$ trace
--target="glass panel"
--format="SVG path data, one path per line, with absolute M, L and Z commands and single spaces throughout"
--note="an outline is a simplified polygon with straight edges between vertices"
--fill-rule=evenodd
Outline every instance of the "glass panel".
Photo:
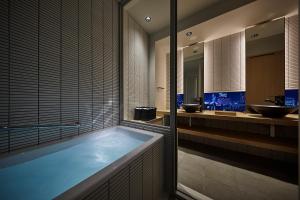
M 169 37 L 170 15 L 170 0 L 134 0 L 127 3 L 123 9 L 123 94 L 124 120 L 132 120 L 138 122 L 169 126 L 169 121 L 168 112 L 170 101 L 169 93 L 170 89 L 169 72 L 169 57 L 170 41 Z
M 178 141 L 177 186 L 178 191 L 196 199 L 228 199 L 232 200 L 251 199 L 297 199 L 298 153 L 298 70 L 298 6 L 297 1 L 254 1 L 250 3 L 245 1 L 239 1 L 238 6 L 231 1 L 213 0 L 178 0 L 177 69 L 177 104 L 178 108 L 177 113 Z

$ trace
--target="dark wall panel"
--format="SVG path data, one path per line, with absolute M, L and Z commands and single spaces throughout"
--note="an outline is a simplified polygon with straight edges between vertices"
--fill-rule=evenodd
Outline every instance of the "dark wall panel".
M 38 0 L 11 0 L 10 3 L 10 76 L 10 113 L 9 126 L 35 125 L 38 124 Z M 10 147 L 12 150 L 33 145 L 38 144 L 38 130 L 14 130 L 10 132 Z
M 153 165 L 152 167 L 153 160 L 153 156 L 152 149 L 151 151 L 147 151 L 143 156 L 143 167 L 144 165 L 143 172 L 143 187 L 146 188 L 147 188 L 143 194 L 143 199 L 146 200 L 152 200 L 153 198 L 153 178 L 152 180 L 153 172 Z
M 130 172 L 129 170 L 130 176 L 130 199 L 133 200 L 138 200 L 143 199 L 143 159 L 141 158 L 139 158 L 132 162 L 132 163 L 130 166 Z
M 78 0 L 62 0 L 62 22 L 61 27 L 62 35 L 61 64 L 62 68 L 61 75 L 61 124 L 73 124 L 79 121 L 79 107 L 78 103 L 79 97 L 79 89 L 78 85 L 79 71 L 79 56 L 78 49 L 79 51 L 78 38 L 78 26 L 79 22 L 78 17 Z M 61 134 L 62 138 L 77 135 L 78 133 L 77 128 L 63 128 Z
M 113 87 L 113 66 L 112 68 L 113 60 L 112 62 L 113 56 L 113 41 L 112 37 L 113 33 L 113 24 L 112 26 L 113 21 L 112 6 L 113 1 L 109 1 L 105 0 L 104 3 L 104 117 L 104 127 L 108 127 L 112 125 L 113 114 L 112 110 L 113 92 L 112 93 Z
M 118 37 L 117 32 L 118 24 L 117 11 L 117 1 L 105 0 L 15 0 L 2 0 L 0 4 L 0 20 L 1 24 L 0 37 L 0 153 L 81 134 L 113 125 L 119 124 L 119 94 Z M 4 127 L 47 125 L 61 125 L 72 124 L 80 122 L 81 128 L 64 128 L 60 127 L 23 129 L 13 129 L 5 130 Z
M 0 22 L 1 26 L 0 31 L 0 126 L 8 126 L 9 98 L 9 39 L 8 8 L 8 0 L 4 0 L 0 2 Z M 8 131 L 0 131 L 0 153 L 2 152 L 6 152 L 8 149 Z
M 40 0 L 39 35 L 39 123 L 44 125 L 53 124 L 60 124 L 60 69 L 61 71 L 60 62 L 60 11 L 61 5 L 60 0 Z M 60 139 L 60 128 L 59 128 L 43 129 L 39 130 L 39 142 L 42 143 L 50 141 Z
M 104 70 L 103 66 L 104 62 L 103 53 L 104 46 L 103 41 L 104 43 L 103 25 L 104 13 L 103 9 L 104 5 L 104 0 L 92 0 L 92 22 L 93 26 L 92 31 L 92 41 L 93 39 L 92 47 L 92 51 L 93 73 L 93 129 L 95 130 L 103 127 L 104 115 L 103 116 L 104 110 L 104 86 L 103 82 L 104 76 Z
M 112 103 L 113 121 L 113 125 L 117 125 L 119 121 L 119 117 L 120 117 L 119 113 L 120 107 L 119 109 L 120 96 L 119 98 L 120 92 L 118 88 L 119 88 L 120 81 L 119 70 L 119 62 L 118 57 L 119 45 L 118 40 L 119 34 L 118 36 L 119 31 L 118 26 L 118 6 L 116 1 L 113 1 L 113 32 L 112 30 L 113 36 L 113 64 L 112 69 L 113 67 L 113 90 Z
M 129 167 L 126 167 L 112 178 L 111 179 L 109 182 L 109 188 L 110 200 L 128 200 L 130 199 L 129 178 Z
M 80 134 L 92 131 L 92 100 L 93 96 L 92 92 L 92 41 L 91 34 L 92 28 L 91 19 L 91 0 L 79 0 L 79 118 L 81 126 L 80 129 Z

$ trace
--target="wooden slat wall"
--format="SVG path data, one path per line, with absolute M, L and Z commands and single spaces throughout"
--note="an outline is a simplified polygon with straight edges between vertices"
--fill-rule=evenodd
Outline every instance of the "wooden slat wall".
M 93 130 L 100 129 L 104 127 L 104 85 L 103 81 L 104 77 L 104 57 L 103 53 L 104 45 L 104 37 L 103 28 L 104 12 L 96 12 L 100 10 L 104 11 L 103 10 L 103 6 L 104 0 L 92 0 L 92 42 L 93 40 L 92 47 L 92 55 L 93 71 L 92 69 L 93 77 Z
M 78 79 L 79 77 L 79 56 L 78 49 L 79 51 L 78 40 L 79 40 L 78 35 L 78 21 L 78 0 L 63 0 L 62 3 L 62 22 L 61 26 L 62 30 L 61 37 L 62 37 L 61 62 L 62 67 L 61 70 L 61 124 L 70 124 L 79 121 L 79 89 Z M 66 129 L 62 129 L 61 136 L 62 138 L 77 135 L 79 130 L 76 128 L 68 128 Z
M 9 5 L 8 0 L 3 0 L 2 2 L 1 0 L 0 13 L 0 21 L 1 25 L 0 34 L 0 126 L 8 126 L 9 119 L 8 115 L 9 109 L 9 53 L 9 29 L 8 16 L 9 8 L 8 10 Z M 7 151 L 9 143 L 9 138 L 8 131 L 0 131 L 0 153 Z
M 45 0 L 40 0 L 40 8 L 39 47 L 39 124 L 60 124 L 60 72 L 61 68 L 60 63 L 60 17 L 60 11 L 61 5 L 60 0 L 55 0 L 51 1 Z M 59 139 L 60 137 L 60 128 L 53 128 L 49 129 L 43 129 L 39 130 L 39 142 L 42 143 Z
M 213 83 L 214 77 L 214 59 L 213 55 L 214 49 L 214 45 L 213 41 L 209 41 L 204 43 L 204 92 L 210 92 L 214 90 L 214 81 Z
M 1 24 L 0 37 L 0 126 L 9 126 L 62 124 L 80 122 L 81 128 L 58 128 L 5 131 L 0 131 L 0 153 L 8 152 L 14 150 L 84 133 L 110 126 L 119 124 L 119 77 L 118 54 L 118 1 L 104 0 L 54 0 L 50 1 L 42 0 L 2 0 L 0 4 L 0 20 Z
M 232 91 L 238 91 L 245 90 L 245 32 L 240 32 L 228 36 L 211 41 L 205 42 L 204 47 L 204 92 Z
M 10 0 L 10 19 L 9 23 L 10 29 L 10 48 L 9 52 L 10 56 L 10 61 L 9 65 L 10 69 L 10 92 L 9 97 L 10 99 L 9 126 L 18 126 L 30 124 L 38 124 L 38 77 L 39 70 L 38 65 L 39 59 L 38 55 L 39 39 L 39 33 L 38 31 L 39 27 L 38 18 L 39 14 L 38 9 L 38 0 Z M 13 150 L 29 146 L 38 144 L 38 130 L 15 130 L 10 132 L 10 137 L 9 148 Z
M 93 120 L 92 111 L 93 107 L 92 106 L 93 95 L 92 84 L 92 25 L 91 10 L 92 8 L 91 1 L 79 0 L 79 43 L 79 103 L 79 120 L 81 124 L 80 131 L 79 129 L 80 134 L 85 133 L 92 131 L 92 118 Z
M 124 13 L 123 30 L 123 35 L 124 43 L 123 50 L 124 54 L 123 57 L 124 67 L 123 78 L 124 84 L 123 88 L 124 96 L 124 119 L 133 119 L 134 115 L 134 108 L 138 106 L 147 106 L 148 104 L 149 91 L 148 82 L 148 35 L 139 24 L 137 24 L 131 16 L 125 11 Z
M 296 15 L 285 19 L 285 88 L 288 89 L 298 89 L 299 73 L 298 53 L 299 49 L 298 48 L 299 44 L 298 37 L 298 15 Z

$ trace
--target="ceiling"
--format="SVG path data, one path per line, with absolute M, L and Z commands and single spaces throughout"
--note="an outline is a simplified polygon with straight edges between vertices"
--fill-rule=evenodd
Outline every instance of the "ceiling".
M 138 23 L 144 28 L 144 30 L 150 34 L 154 33 L 170 25 L 170 0 L 131 0 L 124 8 L 135 20 Z M 178 19 L 180 20 L 190 16 L 218 2 L 223 0 L 178 0 L 177 11 Z M 146 16 L 150 16 L 152 19 L 150 23 L 149 23 L 144 20 Z
M 274 35 L 283 34 L 284 34 L 285 31 L 284 18 L 280 18 L 280 19 L 275 20 L 265 23 L 259 25 L 246 29 L 245 38 L 246 36 L 246 42 L 260 39 L 269 37 Z
M 197 55 L 199 55 L 196 57 L 201 57 L 201 56 L 204 52 L 204 43 L 197 43 L 193 45 L 183 49 L 183 53 L 185 61 L 188 58 L 193 57 Z
M 298 13 L 298 0 L 258 0 L 243 6 L 231 11 L 218 16 L 209 20 L 187 29 L 178 33 L 177 38 L 178 48 L 182 48 L 198 42 L 208 41 L 226 36 L 235 33 L 245 30 L 247 27 L 252 26 L 256 24 L 283 16 L 294 15 Z M 156 46 L 160 47 L 164 46 L 164 49 L 168 49 L 169 45 L 169 37 L 163 39 L 156 42 Z M 192 36 L 188 37 L 186 35 L 187 32 L 192 32 Z

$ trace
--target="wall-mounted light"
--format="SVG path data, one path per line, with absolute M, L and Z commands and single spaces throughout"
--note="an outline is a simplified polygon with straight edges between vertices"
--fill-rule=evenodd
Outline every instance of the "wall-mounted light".
M 150 21 L 151 23 L 151 17 L 150 16 L 146 16 L 145 19 L 145 21 L 149 23 Z

